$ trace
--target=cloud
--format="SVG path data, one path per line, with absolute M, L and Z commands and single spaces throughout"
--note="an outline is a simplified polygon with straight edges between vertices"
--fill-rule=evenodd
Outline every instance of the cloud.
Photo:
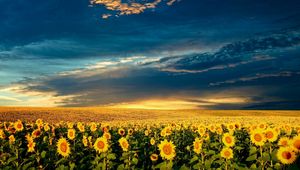
M 257 73 L 257 74 L 253 76 L 243 77 L 236 79 L 228 80 L 221 82 L 211 83 L 208 85 L 213 86 L 217 86 L 227 84 L 232 84 L 240 82 L 246 82 L 253 81 L 259 79 L 268 78 L 285 77 L 299 76 L 300 74 L 300 72 L 295 72 L 285 71 L 281 71 L 283 72 L 275 73 L 271 73 L 267 74 L 263 73 Z
M 300 51 L 297 45 L 296 40 L 288 46 L 273 46 L 273 48 L 251 47 L 254 43 L 248 43 L 249 39 L 244 42 L 232 43 L 233 44 L 242 44 L 243 48 L 250 46 L 244 53 L 239 50 L 240 45 L 233 45 L 229 44 L 212 53 L 204 53 L 170 57 L 157 57 L 138 56 L 104 59 L 85 65 L 80 68 L 65 71 L 49 76 L 28 79 L 15 83 L 23 88 L 18 90 L 19 93 L 36 94 L 46 94 L 56 98 L 57 105 L 68 106 L 88 106 L 111 105 L 122 107 L 138 107 L 151 108 L 155 107 L 168 108 L 167 105 L 179 105 L 194 108 L 236 108 L 236 109 L 250 106 L 259 102 L 273 102 L 292 99 L 298 94 L 295 86 L 300 84 L 298 77 L 300 72 L 298 66 L 299 62 L 297 57 Z M 261 44 L 269 43 L 270 39 L 264 36 L 260 41 Z M 293 87 L 296 92 L 279 93 Z M 242 81 L 253 82 L 250 84 L 232 83 Z M 165 71 L 172 67 L 177 70 Z M 164 103 L 161 101 L 170 101 L 170 103 Z M 276 44 L 277 40 L 272 42 Z
M 140 3 L 134 2 L 130 2 L 130 1 L 126 3 L 122 2 L 122 0 L 92 0 L 90 1 L 92 5 L 102 5 L 108 10 L 113 11 L 117 11 L 116 15 L 127 15 L 138 14 L 142 13 L 146 10 L 148 9 L 152 9 L 156 8 L 159 3 L 161 3 L 161 0 L 155 0 L 152 2 Z M 107 19 L 109 17 L 113 15 L 111 14 L 103 14 L 102 17 L 103 19 Z M 169 0 L 167 3 L 169 6 L 173 4 L 176 0 Z
M 5 100 L 17 102 L 21 102 L 22 101 L 16 98 L 5 96 L 0 95 L 0 101 L 3 100 Z
M 254 56 L 254 57 L 247 61 L 243 61 L 234 63 L 229 63 L 225 65 L 218 65 L 210 67 L 206 69 L 200 70 L 191 70 L 183 69 L 169 68 L 165 68 L 161 69 L 162 71 L 178 73 L 200 73 L 207 72 L 213 70 L 220 70 L 225 69 L 232 68 L 247 64 L 255 62 L 263 61 L 268 60 L 270 60 L 275 59 L 269 56 Z

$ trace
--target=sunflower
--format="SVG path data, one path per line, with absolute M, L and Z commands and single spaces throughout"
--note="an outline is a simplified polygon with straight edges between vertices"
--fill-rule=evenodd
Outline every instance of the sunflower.
M 50 127 L 48 123 L 46 123 L 44 127 L 44 128 L 45 131 L 49 131 L 50 129 Z
M 128 129 L 128 135 L 132 135 L 134 131 L 133 129 Z
M 67 125 L 68 128 L 71 129 L 74 127 L 74 123 L 70 122 L 68 122 Z
M 268 127 L 265 131 L 265 136 L 267 140 L 271 142 L 275 142 L 278 138 L 278 134 L 275 129 L 269 128 Z
M 129 145 L 129 144 L 126 138 L 123 137 L 118 140 L 120 141 L 118 141 L 123 151 L 128 151 Z
M 172 131 L 172 128 L 169 126 L 168 126 L 164 128 L 166 133 L 166 137 L 167 136 L 171 135 Z
M 233 157 L 233 150 L 230 148 L 226 147 L 222 149 L 221 152 L 221 157 L 225 158 L 226 159 L 232 159 Z
M 43 120 L 41 119 L 37 119 L 36 121 L 36 125 L 41 126 L 43 124 Z
M 215 125 L 211 124 L 213 125 L 209 125 L 209 129 L 213 134 L 216 130 L 216 129 Z
M 222 127 L 217 127 L 216 130 L 217 134 L 220 135 L 224 132 L 223 131 Z
M 75 137 L 75 129 L 68 129 L 68 131 L 67 135 L 68 139 L 73 140 Z
M 22 123 L 23 122 L 19 120 L 14 123 L 14 127 L 17 132 L 20 131 L 22 131 L 24 128 Z
M 228 125 L 226 126 L 229 132 L 233 132 L 235 129 L 235 124 L 231 123 L 230 124 L 226 124 Z
M 210 139 L 209 133 L 205 133 L 203 136 L 204 140 L 209 141 L 207 140 L 211 140 Z
M 160 152 L 161 157 L 168 160 L 172 160 L 175 156 L 176 154 L 175 150 L 175 146 L 171 140 L 170 142 L 165 139 L 164 141 L 160 141 L 162 142 L 158 145 Z
M 296 152 L 300 152 L 300 135 L 298 135 L 294 137 L 293 138 L 291 142 L 291 145 L 295 151 Z
M 234 146 L 235 142 L 235 137 L 233 136 L 229 133 L 224 133 L 223 137 L 222 138 L 222 142 L 223 142 L 225 146 L 230 147 Z
M 153 145 L 155 145 L 156 142 L 154 138 L 152 137 L 150 140 L 150 144 Z
M 167 136 L 166 131 L 165 129 L 162 129 L 160 135 L 163 137 Z
M 9 138 L 9 143 L 12 144 L 15 142 L 15 138 L 14 135 L 10 135 Z
M 193 148 L 195 149 L 193 149 L 195 153 L 200 154 L 200 153 L 202 149 L 202 144 L 203 144 L 202 140 L 201 140 L 198 138 L 197 137 L 193 143 Z
M 90 124 L 90 128 L 91 132 L 95 132 L 97 129 L 97 124 L 93 122 Z
M 201 126 L 202 127 L 199 127 L 197 131 L 200 135 L 201 136 L 203 136 L 206 132 L 206 128 Z
M 278 144 L 279 146 L 286 147 L 290 145 L 291 141 L 288 137 L 283 137 L 279 139 Z
M 104 132 L 109 132 L 110 127 L 109 124 L 102 124 L 101 127 L 103 132 L 106 133 Z
M 86 136 L 83 136 L 82 141 L 83 144 L 86 148 L 88 145 L 88 140 Z
M 260 123 L 258 126 L 259 129 L 263 130 L 267 128 L 267 124 L 265 123 Z
M 118 134 L 122 136 L 126 135 L 125 134 L 125 130 L 123 128 L 119 128 L 121 129 L 118 129 Z
M 89 147 L 93 148 L 91 147 L 93 147 L 92 144 L 93 146 L 92 140 L 92 136 L 88 136 Z
M 111 134 L 108 132 L 104 132 L 103 136 L 108 140 L 112 139 L 111 138 Z
M 258 146 L 262 146 L 264 145 L 266 140 L 265 135 L 264 135 L 262 130 L 258 129 L 252 131 L 250 136 L 251 142 Z
M 80 122 L 78 122 L 77 125 L 78 130 L 81 132 L 85 132 L 85 126 Z
M 27 148 L 28 146 L 28 150 L 26 151 L 30 152 L 34 152 L 35 151 L 34 147 L 35 149 L 36 143 L 33 141 L 28 141 Z
M 144 133 L 145 136 L 148 136 L 149 134 L 149 130 L 145 130 Z
M 293 152 L 293 148 L 289 147 L 280 147 L 278 151 L 277 152 L 277 157 L 280 162 L 284 164 L 292 164 L 296 159 L 296 155 L 294 151 Z
M 57 143 L 57 152 L 64 157 L 68 157 L 70 153 L 70 148 L 69 144 L 70 145 L 66 139 L 62 137 L 62 138 L 59 139 Z
M 101 138 L 97 138 L 94 144 L 94 146 L 93 144 L 95 150 L 100 153 L 102 152 L 106 152 L 108 149 L 108 143 L 106 138 L 104 137 L 99 137 Z
M 37 129 L 33 131 L 31 136 L 34 138 L 38 138 L 41 134 L 41 130 L 39 129 Z
M 4 129 L 0 129 L 0 139 L 5 139 L 6 136 L 3 130 Z
M 32 141 L 34 140 L 32 136 L 29 134 L 28 133 L 25 137 L 27 141 L 27 142 Z
M 158 160 L 158 155 L 156 154 L 151 154 L 150 159 L 152 159 L 150 160 L 154 162 Z

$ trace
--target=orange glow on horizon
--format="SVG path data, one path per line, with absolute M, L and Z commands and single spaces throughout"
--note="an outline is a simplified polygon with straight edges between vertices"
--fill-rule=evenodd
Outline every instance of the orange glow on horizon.
M 191 109 L 207 109 L 208 106 L 212 106 L 220 104 L 228 104 L 247 103 L 249 100 L 246 98 L 232 97 L 226 97 L 222 98 L 210 98 L 198 99 L 192 98 L 195 99 L 190 101 L 188 100 L 172 99 L 168 98 L 164 99 L 150 99 L 141 101 L 126 103 L 125 103 L 112 104 L 107 107 L 116 108 L 137 109 L 149 109 L 166 110 L 170 110 Z
M 168 99 L 164 100 L 160 99 L 155 99 L 151 100 L 147 100 L 139 102 L 125 103 L 117 104 L 110 106 L 113 108 L 118 108 L 137 109 L 149 109 L 166 110 L 170 110 L 189 109 L 204 109 L 206 108 L 200 106 L 204 106 L 213 105 L 215 104 L 207 103 L 192 102 L 181 100 L 174 100 Z

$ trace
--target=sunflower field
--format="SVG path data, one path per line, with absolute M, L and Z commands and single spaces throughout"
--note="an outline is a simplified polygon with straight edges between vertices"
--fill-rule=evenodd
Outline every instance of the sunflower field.
M 188 169 L 255 169 L 300 169 L 300 122 L 291 124 L 285 123 L 271 123 L 227 122 L 221 124 L 204 121 L 185 121 L 173 123 L 169 122 L 143 122 L 127 123 L 121 122 L 112 124 L 108 123 L 61 122 L 51 124 L 39 119 L 34 122 L 24 122 L 20 120 L 13 122 L 0 122 L 0 169 L 103 169 L 179 169 L 183 170 Z

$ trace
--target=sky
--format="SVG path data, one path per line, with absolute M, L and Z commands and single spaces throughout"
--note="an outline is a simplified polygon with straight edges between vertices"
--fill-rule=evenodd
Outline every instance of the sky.
M 194 0 L 76 0 L 49 0 L 45 1 L 35 0 L 0 0 L 0 106 L 41 106 L 50 107 L 105 106 L 122 108 L 169 109 L 300 109 L 300 2 L 296 0 Z

